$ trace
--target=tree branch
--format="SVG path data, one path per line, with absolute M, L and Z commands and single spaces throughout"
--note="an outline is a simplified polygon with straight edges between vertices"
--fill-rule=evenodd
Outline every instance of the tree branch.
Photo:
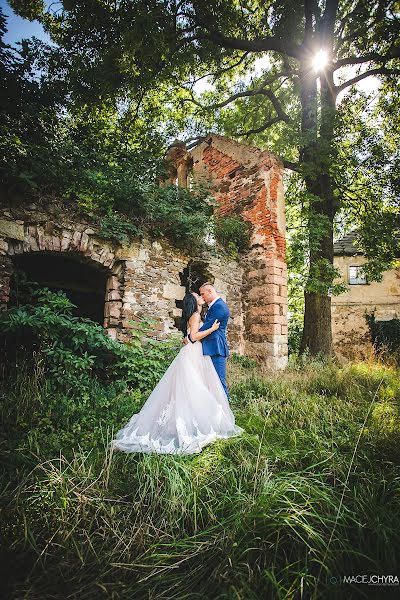
M 289 161 L 285 159 L 282 159 L 282 160 L 284 167 L 284 168 L 289 169 L 295 171 L 299 171 L 300 165 L 300 163 L 296 163 Z
M 222 66 L 221 68 L 216 71 L 207 73 L 203 75 L 192 81 L 188 82 L 192 88 L 197 83 L 205 78 L 211 78 L 215 81 L 219 76 L 233 69 L 238 66 L 245 61 L 245 59 L 249 56 L 249 52 L 244 52 L 236 62 L 226 67 Z
M 282 119 L 278 116 L 275 117 L 268 120 L 263 124 L 260 127 L 252 129 L 245 131 L 240 131 L 236 132 L 235 136 L 247 137 L 253 134 L 262 133 L 260 132 L 264 131 L 276 123 L 282 121 Z
M 337 60 L 334 66 L 334 70 L 336 70 L 343 66 L 356 64 L 360 64 L 373 61 L 379 63 L 385 63 L 395 58 L 400 58 L 400 47 L 394 48 L 391 52 L 385 55 L 381 55 L 373 52 L 360 57 L 355 57 L 355 56 L 343 59 Z
M 207 11 L 207 3 L 204 5 L 197 6 L 197 2 L 193 1 L 194 15 L 194 20 L 198 27 L 202 29 L 198 34 L 198 39 L 206 39 L 223 48 L 254 52 L 262 52 L 273 51 L 297 58 L 300 56 L 300 48 L 297 44 L 293 42 L 289 32 L 280 39 L 273 37 L 257 37 L 251 40 L 234 37 L 226 36 L 213 26 L 215 21 L 212 14 Z
M 209 30 L 205 37 L 217 45 L 224 48 L 228 48 L 254 52 L 258 52 L 275 51 L 281 54 L 285 54 L 294 58 L 300 58 L 300 47 L 297 45 L 287 40 L 285 41 L 271 37 L 258 37 L 252 40 L 249 40 L 225 36 L 216 30 Z
M 372 69 L 361 74 L 349 80 L 338 86 L 335 86 L 335 91 L 337 94 L 343 90 L 368 77 L 374 75 L 400 75 L 400 69 L 388 69 L 384 67 Z
M 264 88 L 267 84 L 272 82 L 282 76 L 282 74 L 278 74 L 271 79 L 270 77 L 265 78 L 263 83 L 258 88 L 252 89 L 248 89 L 242 92 L 238 92 L 232 95 L 222 102 L 216 103 L 206 106 L 203 105 L 192 96 L 191 98 L 186 100 L 191 102 L 198 106 L 204 110 L 212 110 L 224 107 L 238 99 L 246 97 L 252 97 L 258 95 L 264 95 L 269 99 L 281 120 L 288 122 L 290 120 L 289 116 L 285 113 L 279 100 L 272 90 Z

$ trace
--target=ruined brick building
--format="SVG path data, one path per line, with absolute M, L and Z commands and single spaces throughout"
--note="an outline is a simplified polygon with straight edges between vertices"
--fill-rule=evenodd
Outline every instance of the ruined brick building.
M 170 246 L 165 240 L 152 241 L 145 239 L 124 245 L 112 243 L 101 237 L 93 224 L 50 206 L 45 208 L 23 202 L 11 203 L 0 210 L 0 304 L 3 309 L 7 308 L 14 283 L 13 274 L 17 267 L 27 272 L 31 278 L 52 289 L 65 289 L 82 314 L 102 323 L 110 336 L 123 340 L 129 335 L 131 321 L 147 317 L 154 319 L 154 332 L 160 339 L 177 330 L 181 302 L 190 281 L 212 280 L 221 295 L 229 304 L 232 316 L 228 331 L 231 350 L 261 359 L 269 368 L 284 368 L 287 361 L 287 274 L 285 256 L 285 227 L 282 162 L 271 153 L 238 143 L 218 135 L 211 135 L 189 152 L 177 144 L 169 153 L 171 168 L 169 181 L 186 187 L 189 174 L 193 180 L 208 180 L 221 215 L 238 214 L 252 224 L 250 249 L 236 260 L 226 256 L 211 254 L 206 247 L 201 256 L 188 256 Z

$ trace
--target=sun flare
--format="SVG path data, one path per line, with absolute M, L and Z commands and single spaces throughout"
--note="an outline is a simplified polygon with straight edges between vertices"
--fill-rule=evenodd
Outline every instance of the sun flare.
M 313 63 L 313 67 L 315 71 L 320 71 L 324 69 L 328 62 L 328 56 L 326 51 L 322 49 L 318 51 L 318 52 L 314 57 L 312 63 Z

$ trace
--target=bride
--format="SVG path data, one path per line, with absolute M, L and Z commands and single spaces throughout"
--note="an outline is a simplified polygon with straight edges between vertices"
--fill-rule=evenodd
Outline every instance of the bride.
M 182 329 L 185 337 L 189 331 L 192 342 L 182 348 L 148 398 L 139 413 L 134 414 L 126 425 L 119 431 L 111 442 L 111 447 L 127 452 L 136 452 L 170 454 L 190 454 L 200 452 L 203 447 L 218 439 L 227 438 L 241 434 L 244 430 L 236 425 L 234 416 L 230 408 L 226 394 L 210 357 L 202 354 L 201 340 L 219 328 L 219 323 L 216 319 L 211 327 L 202 332 L 198 331 L 202 323 L 200 315 L 204 299 L 192 291 L 186 295 L 183 302 Z

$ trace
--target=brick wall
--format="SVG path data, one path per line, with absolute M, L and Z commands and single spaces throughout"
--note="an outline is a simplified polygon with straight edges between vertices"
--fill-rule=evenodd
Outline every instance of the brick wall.
M 243 268 L 242 291 L 242 304 L 244 328 L 243 339 L 245 353 L 262 359 L 269 368 L 283 368 L 287 362 L 287 278 L 283 189 L 283 163 L 271 153 L 238 143 L 219 135 L 211 136 L 192 150 L 194 178 L 198 180 L 212 180 L 213 193 L 218 203 L 218 212 L 222 215 L 239 214 L 252 225 L 251 248 L 241 260 Z

